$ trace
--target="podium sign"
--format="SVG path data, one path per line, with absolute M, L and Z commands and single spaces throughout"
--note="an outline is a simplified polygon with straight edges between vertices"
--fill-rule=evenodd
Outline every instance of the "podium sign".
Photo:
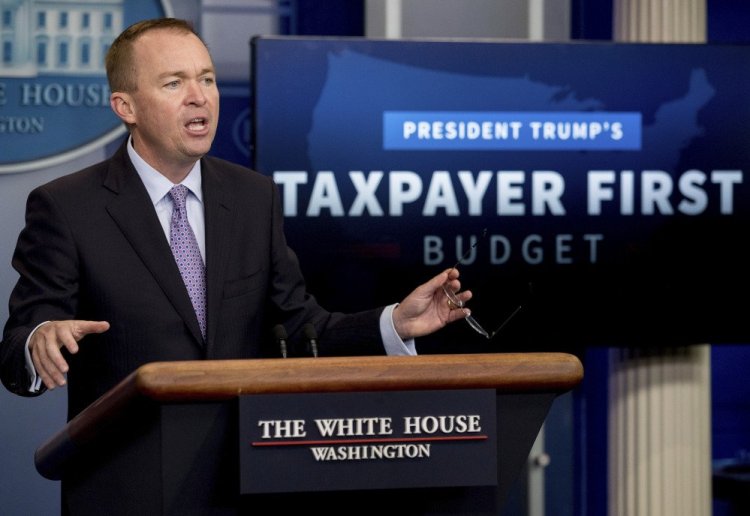
M 494 389 L 471 390 L 401 391 L 246 395 L 240 397 L 240 486 L 242 494 L 461 486 L 494 486 L 498 484 L 496 416 L 496 394 Z

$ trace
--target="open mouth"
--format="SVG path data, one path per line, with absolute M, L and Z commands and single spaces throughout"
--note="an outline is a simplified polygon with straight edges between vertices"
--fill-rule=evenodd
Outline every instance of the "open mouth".
M 190 130 L 196 131 L 200 131 L 207 127 L 208 123 L 206 119 L 201 117 L 197 117 L 188 121 L 186 127 Z

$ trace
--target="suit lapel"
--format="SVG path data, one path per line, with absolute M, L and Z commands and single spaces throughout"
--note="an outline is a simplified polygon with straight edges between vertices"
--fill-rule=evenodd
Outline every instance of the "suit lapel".
M 116 194 L 106 208 L 135 251 L 149 270 L 178 313 L 185 321 L 196 341 L 202 345 L 203 340 L 195 313 L 164 233 L 144 185 L 127 157 L 124 144 L 111 164 L 103 186 Z
M 230 245 L 232 226 L 232 194 L 221 180 L 219 174 L 211 160 L 204 159 L 202 163 L 202 183 L 203 187 L 206 240 L 207 292 L 207 355 L 212 356 L 211 351 L 215 344 L 214 339 L 221 309 L 222 289 L 225 279 L 227 255 Z

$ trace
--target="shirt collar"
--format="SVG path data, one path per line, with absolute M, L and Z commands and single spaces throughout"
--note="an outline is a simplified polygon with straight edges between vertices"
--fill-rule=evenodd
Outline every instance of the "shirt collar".
M 155 205 L 168 194 L 174 184 L 142 159 L 134 148 L 132 142 L 132 137 L 129 137 L 127 147 L 128 154 L 134 166 L 146 189 L 153 204 Z M 198 160 L 181 184 L 185 185 L 198 199 L 202 204 L 202 189 L 201 162 Z

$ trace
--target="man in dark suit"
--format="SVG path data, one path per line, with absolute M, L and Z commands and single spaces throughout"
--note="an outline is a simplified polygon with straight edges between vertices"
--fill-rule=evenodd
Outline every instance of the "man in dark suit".
M 113 112 L 128 126 L 129 138 L 110 159 L 37 188 L 29 196 L 25 224 L 12 261 L 20 276 L 10 298 L 10 313 L 0 348 L 0 375 L 7 389 L 24 396 L 38 395 L 46 389 L 68 385 L 70 419 L 138 367 L 150 361 L 247 358 L 279 356 L 270 336 L 270 327 L 283 322 L 293 350 L 304 324 L 311 321 L 318 332 L 320 354 L 414 354 L 413 339 L 433 332 L 469 313 L 447 301 L 443 286 L 459 291 L 458 271 L 449 268 L 418 287 L 399 304 L 355 314 L 328 313 L 307 291 L 296 257 L 286 244 L 278 192 L 270 177 L 207 155 L 217 128 L 219 100 L 213 63 L 205 45 L 185 22 L 168 18 L 137 23 L 124 31 L 111 46 L 106 60 Z M 200 254 L 200 283 L 197 312 L 170 247 L 172 214 L 179 209 L 169 193 L 176 184 L 187 187 L 186 213 Z M 469 301 L 471 292 L 458 293 L 460 301 Z

